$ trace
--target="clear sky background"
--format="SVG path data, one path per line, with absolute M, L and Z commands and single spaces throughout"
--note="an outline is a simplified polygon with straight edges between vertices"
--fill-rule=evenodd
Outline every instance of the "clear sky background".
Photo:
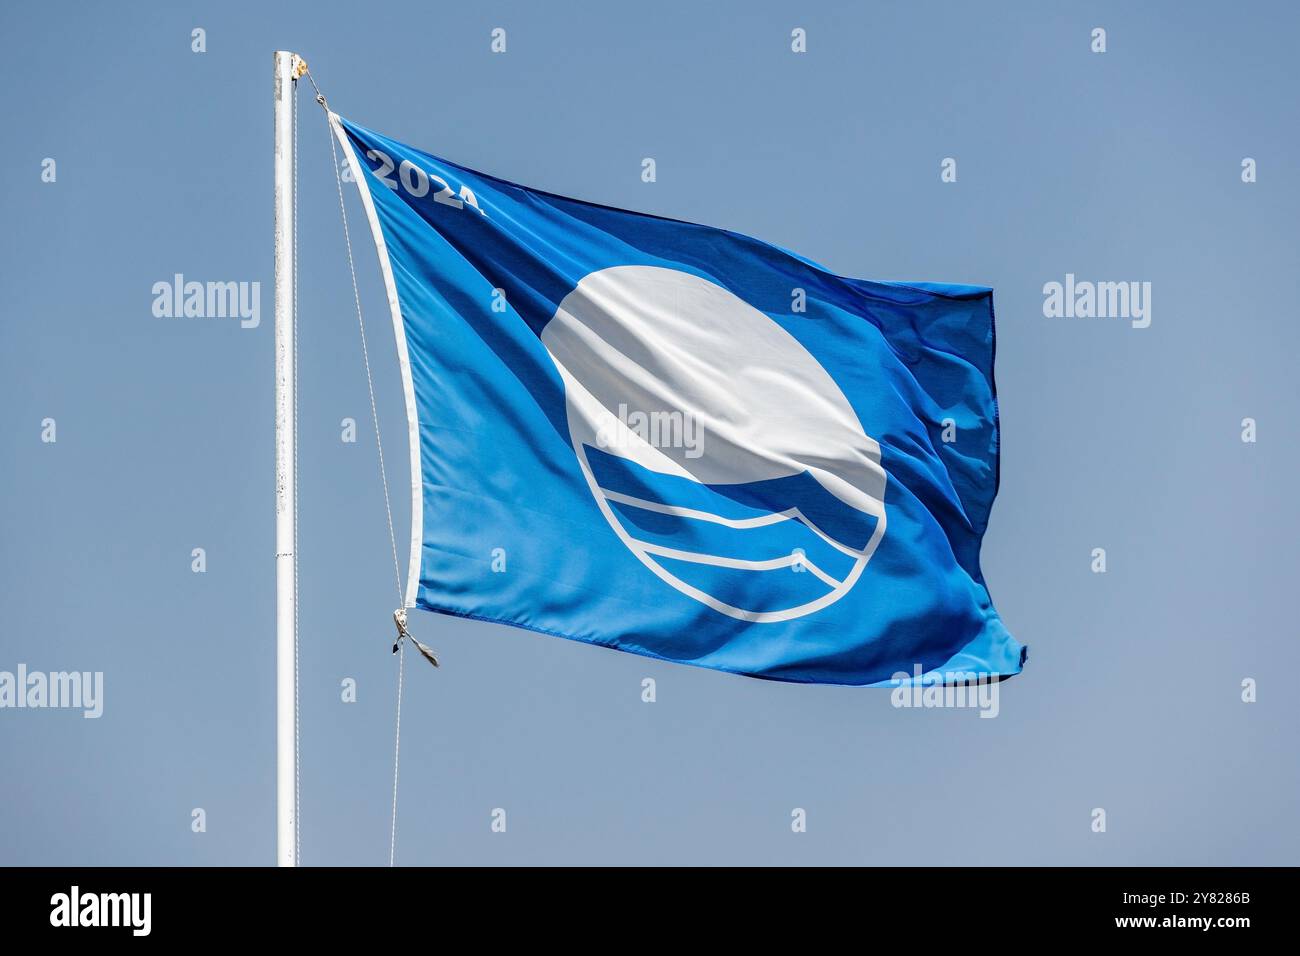
M 497 626 L 413 612 L 412 630 L 443 657 L 440 671 L 407 657 L 397 858 L 399 863 L 1282 864 L 1300 859 L 1296 597 L 1299 146 L 1293 57 L 1300 12 L 1288 3 L 430 3 L 8 3 L 0 13 L 0 216 L 0 669 L 104 671 L 104 717 L 54 710 L 0 710 L 0 864 L 271 864 L 275 850 L 271 51 L 301 51 L 335 109 L 358 122 L 461 163 L 550 191 L 749 232 L 856 277 L 983 283 L 996 288 L 1003 480 L 984 549 L 984 570 L 1002 618 L 1031 652 L 1025 674 L 1004 684 L 997 720 L 966 710 L 894 710 L 886 690 L 777 684 L 665 663 Z M 390 654 L 395 587 L 325 121 L 304 89 L 300 117 L 300 373 L 302 862 L 380 865 L 388 861 L 396 660 Z M 375 256 L 353 191 L 348 198 L 391 478 L 405 472 L 405 427 L 394 350 Z M 1042 286 L 1069 273 L 1088 280 L 1152 282 L 1152 324 L 1044 318 Z M 179 272 L 191 280 L 261 281 L 261 324 L 153 317 L 151 287 Z M 394 495 L 399 541 L 408 533 L 402 487 Z M 340 442 L 342 418 L 358 420 L 358 443 Z M 1242 158 L 1258 160 L 1258 183 L 1241 183 Z M 957 158 L 958 182 L 940 182 L 942 158 Z M 807 54 L 790 52 L 792 28 L 807 29 Z M 1090 30 L 1107 29 L 1107 53 L 1090 52 Z M 490 53 L 492 28 L 507 30 L 507 53 Z M 658 182 L 640 181 L 642 158 L 656 158 Z M 807 810 L 808 832 L 791 833 L 792 808 Z M 658 702 L 641 702 L 642 678 L 657 680 Z M 1258 419 L 1258 442 L 1240 441 L 1246 416 Z M 42 419 L 57 420 L 57 443 L 41 443 Z M 1241 702 L 1242 679 L 1258 681 L 1258 702 Z M 57 183 L 41 182 L 43 158 L 57 159 Z M 507 810 L 507 833 L 490 832 L 495 807 Z M 206 29 L 207 53 L 191 52 L 193 28 Z M 1107 833 L 1091 832 L 1095 807 L 1107 810 Z M 207 550 L 207 573 L 190 571 L 196 547 Z M 357 680 L 357 703 L 340 701 L 346 677 Z M 1096 547 L 1107 549 L 1107 573 L 1091 572 Z M 193 808 L 206 811 L 207 832 L 191 832 Z

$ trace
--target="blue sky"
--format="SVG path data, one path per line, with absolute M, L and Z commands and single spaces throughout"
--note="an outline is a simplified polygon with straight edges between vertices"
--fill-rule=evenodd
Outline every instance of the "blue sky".
M 1032 652 L 1025 674 L 1002 686 L 1000 714 L 892 708 L 887 691 L 774 684 L 657 662 L 507 628 L 415 613 L 411 629 L 443 657 L 440 671 L 408 658 L 398 834 L 399 863 L 884 863 L 1277 864 L 1297 859 L 1294 640 L 1297 305 L 1297 133 L 1289 46 L 1300 16 L 1289 4 L 949 4 L 419 4 L 397 1 L 379 10 L 339 4 L 12 4 L 0 12 L 0 87 L 9 134 L 0 156 L 1 270 L 0 669 L 103 671 L 103 717 L 66 710 L 0 710 L 0 863 L 257 864 L 274 859 L 274 639 L 271 266 L 271 51 L 301 51 L 335 109 L 362 124 L 474 168 L 566 195 L 735 229 L 795 250 L 844 275 L 986 284 L 996 289 L 1003 460 L 982 566 L 1002 618 Z M 302 862 L 373 865 L 388 861 L 393 735 L 392 568 L 325 123 L 304 95 L 300 134 Z M 375 257 L 348 196 L 389 461 L 405 459 L 402 401 Z M 1045 317 L 1043 285 L 1066 278 L 1151 282 L 1152 324 Z M 262 322 L 155 317 L 151 287 L 179 273 L 199 281 L 262 282 Z M 807 29 L 808 53 L 790 52 L 792 28 Z M 360 426 L 355 445 L 338 440 L 344 417 Z M 957 158 L 958 182 L 940 182 L 943 158 Z M 1107 29 L 1107 53 L 1090 52 L 1090 31 Z M 490 832 L 492 809 L 508 811 L 507 833 Z M 507 53 L 489 51 L 494 27 L 507 30 Z M 1241 182 L 1242 158 L 1257 160 L 1258 182 Z M 807 810 L 807 833 L 790 832 L 794 807 Z M 1258 441 L 1240 441 L 1244 417 L 1257 419 Z M 1093 548 L 1107 549 L 1107 573 L 1092 573 Z M 656 158 L 657 183 L 640 181 L 645 156 Z M 1257 703 L 1241 702 L 1244 678 L 1258 681 Z M 657 680 L 657 702 L 641 702 L 643 678 Z M 340 701 L 343 679 L 357 681 L 357 703 Z M 206 550 L 207 572 L 191 572 L 193 548 Z M 193 28 L 206 30 L 206 53 L 191 52 Z M 1090 828 L 1096 807 L 1107 809 L 1107 833 Z M 57 160 L 57 181 L 41 181 L 44 158 Z M 57 442 L 40 441 L 45 418 L 57 422 Z

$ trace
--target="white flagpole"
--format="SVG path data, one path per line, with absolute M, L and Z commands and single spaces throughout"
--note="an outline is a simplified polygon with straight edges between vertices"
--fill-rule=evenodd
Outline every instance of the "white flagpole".
M 295 360 L 294 345 L 294 203 L 293 108 L 299 57 L 288 51 L 274 52 L 274 312 L 275 368 L 276 502 L 276 620 L 277 860 L 278 866 L 297 866 L 295 655 L 296 646 L 295 531 L 296 515 L 294 403 Z

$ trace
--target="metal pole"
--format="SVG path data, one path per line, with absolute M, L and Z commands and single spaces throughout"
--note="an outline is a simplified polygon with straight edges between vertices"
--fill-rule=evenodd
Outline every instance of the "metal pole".
M 294 255 L 293 109 L 298 55 L 280 50 L 274 53 L 274 303 L 276 482 L 276 729 L 277 751 L 277 865 L 296 866 L 296 716 L 295 699 L 296 601 L 294 561 L 296 509 L 294 407 Z

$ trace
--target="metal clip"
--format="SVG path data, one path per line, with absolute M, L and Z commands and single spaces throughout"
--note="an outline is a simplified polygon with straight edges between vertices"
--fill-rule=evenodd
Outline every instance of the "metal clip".
M 397 653 L 403 639 L 409 639 L 423 657 L 435 667 L 441 666 L 433 650 L 413 637 L 407 627 L 406 608 L 399 608 L 393 612 L 393 617 L 397 630 L 397 639 L 393 646 L 393 653 Z

